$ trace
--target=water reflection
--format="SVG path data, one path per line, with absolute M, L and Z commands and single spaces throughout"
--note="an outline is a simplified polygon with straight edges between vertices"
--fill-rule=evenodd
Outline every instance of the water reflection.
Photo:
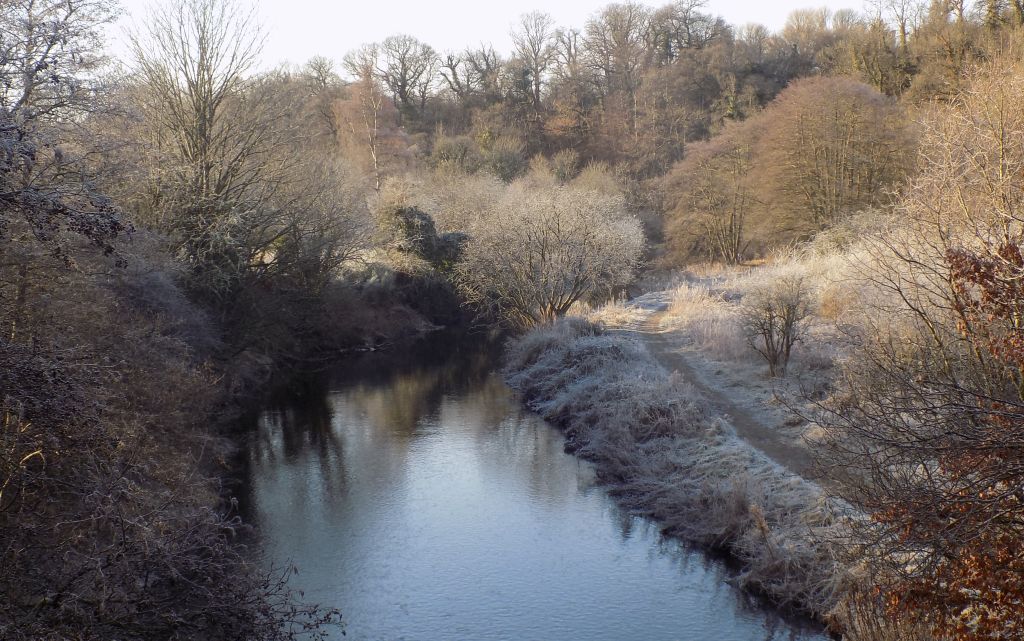
M 296 581 L 308 598 L 341 607 L 348 622 L 348 640 L 436 639 L 725 640 L 820 639 L 812 627 L 770 614 L 729 586 L 725 566 L 674 542 L 663 540 L 652 522 L 625 514 L 597 484 L 591 467 L 564 453 L 562 436 L 532 415 L 521 411 L 502 381 L 493 373 L 493 347 L 451 347 L 438 341 L 420 351 L 365 357 L 269 406 L 260 417 L 247 452 L 242 502 L 247 517 L 258 525 L 268 562 L 294 561 L 301 569 Z

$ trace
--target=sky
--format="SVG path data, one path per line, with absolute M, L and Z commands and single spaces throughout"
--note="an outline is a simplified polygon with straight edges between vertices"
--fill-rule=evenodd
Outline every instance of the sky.
M 510 30 L 521 14 L 538 9 L 552 15 L 558 25 L 582 28 L 587 19 L 612 0 L 366 0 L 262 0 L 257 3 L 259 17 L 268 34 L 260 66 L 269 69 L 283 63 L 301 64 L 317 54 L 339 61 L 345 53 L 364 43 L 379 41 L 398 33 L 408 33 L 429 44 L 439 51 L 458 51 L 482 43 L 492 43 L 501 54 L 511 50 Z M 826 6 L 834 10 L 844 8 L 863 10 L 863 0 L 709 0 L 703 11 L 722 16 L 733 26 L 759 22 L 774 31 L 782 27 L 788 14 L 794 9 Z M 128 50 L 124 33 L 127 27 L 143 18 L 153 0 L 120 0 L 125 13 L 107 36 L 112 55 L 124 58 Z M 668 0 L 642 0 L 644 4 L 656 7 L 668 4 Z M 237 0 L 244 7 L 248 0 Z

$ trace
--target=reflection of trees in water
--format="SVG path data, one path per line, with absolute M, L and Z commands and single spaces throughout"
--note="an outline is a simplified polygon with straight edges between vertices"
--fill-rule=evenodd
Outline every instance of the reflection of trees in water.
M 492 449 L 491 455 L 503 458 L 502 464 L 493 466 L 499 472 L 511 472 L 521 479 L 530 495 L 543 501 L 551 510 L 578 500 L 578 496 L 594 486 L 595 480 L 590 464 L 564 453 L 565 440 L 561 433 L 534 414 L 520 410 L 518 406 L 512 405 L 511 410 L 490 423 L 494 432 L 493 437 L 485 443 Z
M 498 422 L 507 410 L 494 397 L 509 394 L 499 379 L 485 383 L 498 360 L 499 348 L 493 344 L 441 332 L 408 347 L 361 355 L 320 376 L 307 378 L 293 385 L 264 408 L 251 435 L 241 471 L 244 479 L 238 492 L 244 506 L 251 504 L 249 494 L 258 474 L 267 475 L 291 465 L 309 465 L 316 460 L 319 499 L 331 502 L 344 494 L 346 474 L 359 474 L 350 467 L 375 469 L 374 478 L 389 486 L 401 482 L 405 474 L 405 454 L 409 443 L 424 422 L 438 415 L 445 398 L 454 397 L 478 409 L 480 420 Z M 308 492 L 296 492 L 293 501 L 303 500 Z
M 425 370 L 414 374 L 396 375 L 388 385 L 360 385 L 332 393 L 331 404 L 339 415 L 344 415 L 347 421 L 368 421 L 374 431 L 408 439 L 415 436 L 423 420 L 435 414 L 443 392 L 439 385 L 439 378 L 436 372 Z
M 492 374 L 480 380 L 469 390 L 452 394 L 446 393 L 442 399 L 438 418 L 445 424 L 457 424 L 463 432 L 476 435 L 492 432 L 506 419 L 520 415 L 520 408 L 511 391 L 498 374 Z
M 302 465 L 307 466 L 316 460 L 320 485 L 318 495 L 327 499 L 338 496 L 344 491 L 346 472 L 345 445 L 343 436 L 334 429 L 332 423 L 333 413 L 323 388 L 314 386 L 301 395 L 301 401 L 264 410 L 257 421 L 257 427 L 248 444 L 248 474 L 267 474 L 272 471 L 279 471 L 288 466 Z M 295 492 L 294 501 L 308 494 Z M 250 477 L 246 484 L 251 486 L 254 480 Z
M 393 378 L 400 375 L 417 375 L 427 371 L 436 372 L 444 383 L 455 391 L 463 389 L 485 378 L 496 366 L 500 360 L 501 346 L 480 336 L 442 332 L 436 332 L 415 343 L 405 346 L 396 346 L 388 350 L 358 355 L 327 372 L 324 377 L 335 390 L 359 384 L 364 385 L 389 385 Z
M 311 393 L 304 396 L 301 402 L 265 410 L 259 418 L 257 436 L 251 451 L 261 464 L 273 464 L 277 462 L 292 462 L 304 457 L 311 451 L 322 457 L 341 449 L 341 442 L 331 428 L 332 411 L 324 393 Z
M 307 384 L 264 412 L 251 441 L 246 463 L 249 470 L 242 496 L 260 479 L 267 481 L 260 491 L 274 493 L 274 505 L 291 505 L 280 518 L 290 533 L 293 521 L 315 515 L 318 508 L 305 502 L 315 499 L 326 507 L 327 528 L 343 527 L 348 532 L 375 531 L 389 515 L 364 503 L 378 502 L 401 491 L 410 473 L 409 447 L 443 428 L 445 438 L 471 445 L 463 454 L 492 487 L 526 492 L 555 518 L 571 518 L 582 493 L 599 492 L 589 463 L 565 457 L 563 436 L 533 414 L 522 411 L 499 376 L 492 373 L 498 357 L 494 347 L 468 344 L 453 346 L 440 340 L 419 348 L 365 356 Z M 650 541 L 649 555 L 669 557 L 684 575 L 699 571 L 712 575 L 714 590 L 733 593 L 732 604 L 739 616 L 765 611 L 764 603 L 728 585 L 735 571 L 707 554 L 661 536 L 657 525 L 608 504 L 607 513 L 622 540 Z M 768 615 L 763 617 L 765 640 L 796 638 L 802 619 Z M 347 496 L 347 478 L 361 479 L 360 498 Z M 353 535 L 353 542 L 367 538 Z
M 325 387 L 317 380 L 307 380 L 296 384 L 291 390 L 293 402 L 289 402 L 276 398 L 261 411 L 247 437 L 244 449 L 236 456 L 233 490 L 239 502 L 243 518 L 250 522 L 255 514 L 251 512 L 254 486 L 258 476 L 266 476 L 270 471 L 305 462 L 311 452 L 315 453 L 324 471 L 333 469 L 332 474 L 324 473 L 323 478 L 332 485 L 324 490 L 339 487 L 345 475 L 341 467 L 344 461 L 342 440 L 331 428 L 331 410 L 326 400 Z
M 388 352 L 369 354 L 331 373 L 332 405 L 336 410 L 345 405 L 363 412 L 374 428 L 409 437 L 415 436 L 418 428 L 428 419 L 436 418 L 445 399 L 451 397 L 483 407 L 492 401 L 495 393 L 509 394 L 502 383 L 488 380 L 498 361 L 499 352 L 496 345 L 477 341 L 460 342 L 445 334 L 440 334 L 407 350 L 396 349 Z M 500 403 L 495 409 L 492 403 L 492 413 L 497 413 L 499 420 L 502 413 Z
M 763 634 L 760 638 L 766 641 L 796 641 L 810 635 L 825 635 L 824 627 L 808 618 L 806 614 L 797 611 L 783 609 L 769 599 L 741 589 L 736 580 L 741 571 L 740 565 L 734 560 L 716 551 L 696 546 L 664 534 L 657 522 L 635 514 L 624 508 L 619 508 L 616 512 L 620 532 L 624 540 L 634 538 L 650 541 L 649 556 L 657 556 L 669 559 L 681 575 L 692 574 L 706 575 L 713 593 L 728 593 L 731 598 L 717 602 L 731 604 L 736 618 L 754 618 L 760 621 L 763 627 Z

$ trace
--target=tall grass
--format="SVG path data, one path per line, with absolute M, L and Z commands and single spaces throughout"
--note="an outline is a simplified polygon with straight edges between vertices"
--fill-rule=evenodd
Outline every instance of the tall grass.
M 667 317 L 669 327 L 681 331 L 692 344 L 719 360 L 740 362 L 756 360 L 756 355 L 747 345 L 740 323 L 739 306 L 727 300 L 724 293 L 713 291 L 710 285 L 697 282 L 683 283 L 673 291 Z
M 626 299 L 622 298 L 612 300 L 600 305 L 596 306 L 581 302 L 576 303 L 570 310 L 569 315 L 584 318 L 593 323 L 605 326 L 628 329 L 638 329 L 649 315 L 647 311 L 631 304 Z

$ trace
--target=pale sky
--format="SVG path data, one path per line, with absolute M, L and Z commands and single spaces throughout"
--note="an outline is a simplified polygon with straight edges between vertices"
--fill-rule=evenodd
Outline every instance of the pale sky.
M 321 55 L 339 61 L 346 52 L 364 43 L 378 41 L 397 33 L 408 33 L 429 44 L 439 51 L 458 51 L 484 42 L 493 44 L 500 53 L 507 53 L 511 48 L 510 28 L 522 13 L 538 10 L 551 14 L 558 25 L 583 28 L 586 19 L 611 2 L 607 0 L 567 0 L 556 2 L 540 0 L 507 0 L 495 2 L 463 0 L 263 0 L 257 3 L 259 15 L 268 35 L 263 52 L 261 68 L 270 68 L 286 62 L 302 64 L 314 55 Z M 733 26 L 760 22 L 774 32 L 783 25 L 786 17 L 793 9 L 826 6 L 834 10 L 844 8 L 863 10 L 863 0 L 709 0 L 704 12 L 720 15 Z M 153 0 L 121 0 L 125 15 L 109 34 L 110 51 L 121 58 L 127 53 L 123 29 L 144 15 Z M 652 7 L 663 6 L 667 1 L 641 0 Z

